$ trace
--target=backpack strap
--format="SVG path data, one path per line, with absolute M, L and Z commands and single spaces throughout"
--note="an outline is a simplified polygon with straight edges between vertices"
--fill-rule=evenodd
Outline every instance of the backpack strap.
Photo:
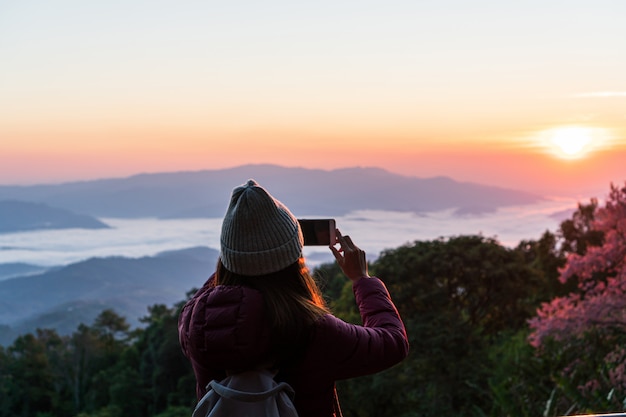
M 333 404 L 334 412 L 334 416 L 337 417 L 343 417 L 343 416 L 339 402 L 336 387 L 335 388 L 333 394 L 333 399 L 334 403 Z
M 208 386 L 213 389 L 216 393 L 222 397 L 235 400 L 247 402 L 255 402 L 262 401 L 273 396 L 279 392 L 284 390 L 292 399 L 295 394 L 293 388 L 285 382 L 278 383 L 276 386 L 268 390 L 261 392 L 248 392 L 237 390 L 223 385 L 219 382 L 213 379 Z

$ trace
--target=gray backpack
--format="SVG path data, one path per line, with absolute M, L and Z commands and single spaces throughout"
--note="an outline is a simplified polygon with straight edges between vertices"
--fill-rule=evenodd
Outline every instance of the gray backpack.
M 275 374 L 269 370 L 257 370 L 233 374 L 221 381 L 211 381 L 207 386 L 208 391 L 198 403 L 191 417 L 254 417 L 258 416 L 269 417 L 298 417 L 293 401 L 294 391 L 290 385 L 284 382 L 279 383 L 274 380 Z

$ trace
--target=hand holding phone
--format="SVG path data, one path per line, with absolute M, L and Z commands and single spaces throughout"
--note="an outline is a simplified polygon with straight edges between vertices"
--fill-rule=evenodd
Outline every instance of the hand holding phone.
M 340 245 L 338 249 L 333 245 L 329 246 L 336 259 L 338 264 L 344 273 L 350 280 L 354 282 L 362 278 L 369 278 L 367 261 L 365 252 L 354 244 L 349 235 L 343 236 L 337 229 L 336 243 Z

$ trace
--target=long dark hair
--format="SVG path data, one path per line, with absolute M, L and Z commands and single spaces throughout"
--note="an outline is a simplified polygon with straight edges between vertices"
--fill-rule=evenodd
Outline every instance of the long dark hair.
M 314 323 L 329 312 L 320 290 L 301 257 L 297 261 L 286 268 L 277 272 L 258 276 L 246 276 L 234 273 L 226 269 L 220 259 L 218 263 L 215 278 L 214 285 L 241 285 L 256 289 L 263 294 L 267 315 L 271 329 L 273 352 L 276 356 L 277 366 L 285 365 L 297 360 L 302 353 L 309 339 L 311 327 Z

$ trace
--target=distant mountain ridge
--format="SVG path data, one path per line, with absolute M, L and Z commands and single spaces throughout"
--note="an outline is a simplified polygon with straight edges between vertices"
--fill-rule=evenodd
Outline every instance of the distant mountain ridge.
M 109 228 L 109 226 L 94 217 L 75 213 L 68 210 L 49 206 L 45 204 L 12 200 L 0 200 L 0 233 L 4 233 L 48 229 L 60 229 L 77 228 L 96 229 Z
M 27 263 L 14 262 L 12 263 L 0 263 L 0 281 L 10 278 L 31 275 L 33 275 L 44 272 L 48 268 L 36 265 L 27 264 Z
M 290 208 L 298 216 L 314 215 L 338 216 L 357 210 L 409 211 L 419 213 L 452 209 L 462 214 L 489 212 L 499 207 L 530 204 L 540 201 L 543 197 L 521 191 L 456 181 L 446 177 L 420 178 L 403 176 L 378 168 L 351 168 L 328 170 L 283 167 L 274 165 L 246 165 L 228 169 L 167 173 L 141 174 L 125 178 L 95 180 L 52 185 L 16 186 L 0 186 L 0 200 L 9 199 L 42 202 L 52 206 L 101 218 L 130 218 L 151 217 L 164 218 L 221 217 L 225 212 L 232 189 L 253 177 Z
M 187 291 L 201 286 L 214 270 L 219 251 L 205 247 L 198 247 L 165 252 L 152 257 L 132 258 L 119 257 L 95 258 L 58 268 L 36 275 L 23 276 L 0 281 L 0 345 L 10 343 L 16 335 L 32 332 L 37 328 L 53 328 L 63 335 L 73 331 L 81 323 L 90 324 L 103 309 L 111 308 L 124 317 L 134 326 L 138 325 L 138 319 L 147 315 L 147 307 L 156 304 L 171 305 L 184 299 Z

